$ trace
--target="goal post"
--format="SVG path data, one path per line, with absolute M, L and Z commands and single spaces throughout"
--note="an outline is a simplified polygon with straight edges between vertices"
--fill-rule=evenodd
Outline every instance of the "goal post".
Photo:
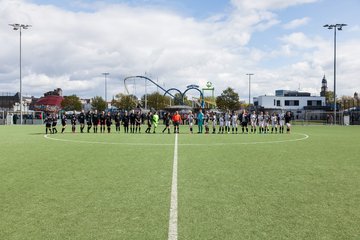
M 304 124 L 307 125 L 333 125 L 334 123 L 334 112 L 313 111 L 308 111 L 305 113 Z M 336 113 L 336 123 L 339 125 L 344 125 L 344 113 L 343 111 L 339 111 L 337 112 Z

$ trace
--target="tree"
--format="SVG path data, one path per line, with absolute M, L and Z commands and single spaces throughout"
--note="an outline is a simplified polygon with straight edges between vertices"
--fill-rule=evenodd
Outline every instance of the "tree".
M 326 91 L 325 94 L 326 104 L 334 104 L 334 92 L 332 91 Z
M 159 109 L 163 109 L 169 105 L 171 99 L 167 96 L 164 96 L 157 92 L 153 92 L 155 93 L 147 94 L 147 107 L 148 109 L 153 108 L 159 110 Z M 145 95 L 143 95 L 142 100 L 143 106 L 145 106 Z
M 100 96 L 97 96 L 91 99 L 91 104 L 93 108 L 93 109 L 97 109 L 99 111 L 105 111 L 106 107 L 107 109 L 107 104 L 105 100 Z
M 216 104 L 219 109 L 223 111 L 231 110 L 232 111 L 237 110 L 240 108 L 239 95 L 231 88 L 229 87 L 223 91 L 221 95 L 216 98 Z
M 174 105 L 182 105 L 183 103 L 182 95 L 180 93 L 176 93 L 174 96 Z M 187 99 L 185 95 L 184 99 L 184 103 L 186 98 Z
M 136 96 L 132 95 L 127 95 L 119 93 L 119 94 L 116 95 L 114 100 L 112 102 L 113 105 L 120 109 L 129 111 L 137 107 L 138 103 L 138 100 Z
M 343 96 L 338 100 L 336 101 L 341 105 L 343 109 L 347 109 L 355 107 L 357 107 L 358 103 L 358 98 L 354 93 L 354 97 L 350 96 Z
M 61 104 L 63 110 L 68 111 L 74 111 L 72 110 L 81 111 L 82 109 L 82 105 L 79 98 L 75 95 L 70 95 L 72 96 L 64 96 L 64 98 Z

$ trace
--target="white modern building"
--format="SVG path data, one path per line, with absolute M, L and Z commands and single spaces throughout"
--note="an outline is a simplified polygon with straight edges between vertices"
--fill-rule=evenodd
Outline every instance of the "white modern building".
M 319 119 L 323 118 L 327 108 L 326 104 L 326 100 L 325 96 L 311 96 L 311 94 L 307 92 L 303 92 L 286 90 L 276 90 L 275 95 L 271 96 L 265 95 L 257 97 L 253 99 L 255 107 L 260 111 L 267 111 L 271 114 L 273 112 L 287 111 L 291 111 L 295 119 Z
M 269 96 L 265 95 L 257 97 L 253 99 L 255 106 L 266 109 L 293 110 L 315 109 L 317 108 L 319 109 L 326 106 L 326 100 L 324 96 L 311 96 L 311 94 L 306 92 L 302 92 L 285 90 L 276 90 L 274 96 Z

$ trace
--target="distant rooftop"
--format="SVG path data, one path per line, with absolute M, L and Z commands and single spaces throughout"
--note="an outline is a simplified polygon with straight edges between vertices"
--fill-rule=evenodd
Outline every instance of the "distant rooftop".
M 312 95 L 308 92 L 303 92 L 287 90 L 276 90 L 275 92 L 275 96 L 280 96 L 285 97 L 283 96 L 288 97 L 286 96 L 295 97 L 293 96 L 301 97 L 305 97 L 310 96 Z

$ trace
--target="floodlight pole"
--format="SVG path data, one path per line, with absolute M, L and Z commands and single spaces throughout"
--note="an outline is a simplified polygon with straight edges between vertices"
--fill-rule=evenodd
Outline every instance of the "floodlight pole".
M 246 75 L 250 76 L 249 77 L 249 101 L 248 99 L 249 103 L 249 108 L 250 108 L 251 94 L 251 76 L 255 74 L 252 73 L 247 73 Z
M 23 121 L 23 111 L 22 104 L 23 106 L 22 89 L 22 29 L 27 29 L 32 26 L 31 25 L 21 24 L 16 23 L 14 24 L 10 24 L 8 25 L 12 26 L 15 31 L 19 30 L 20 41 L 19 42 L 19 68 L 20 88 L 20 125 L 22 125 Z
M 107 105 L 107 76 L 110 74 L 108 72 L 105 72 L 101 74 L 104 75 L 105 81 L 105 97 L 106 107 Z
M 341 28 L 348 25 L 346 24 L 325 24 L 327 25 L 322 26 L 327 28 L 330 30 L 334 29 L 334 95 L 333 93 L 334 101 L 334 125 L 336 125 L 336 34 L 337 30 L 341 31 L 343 29 Z

